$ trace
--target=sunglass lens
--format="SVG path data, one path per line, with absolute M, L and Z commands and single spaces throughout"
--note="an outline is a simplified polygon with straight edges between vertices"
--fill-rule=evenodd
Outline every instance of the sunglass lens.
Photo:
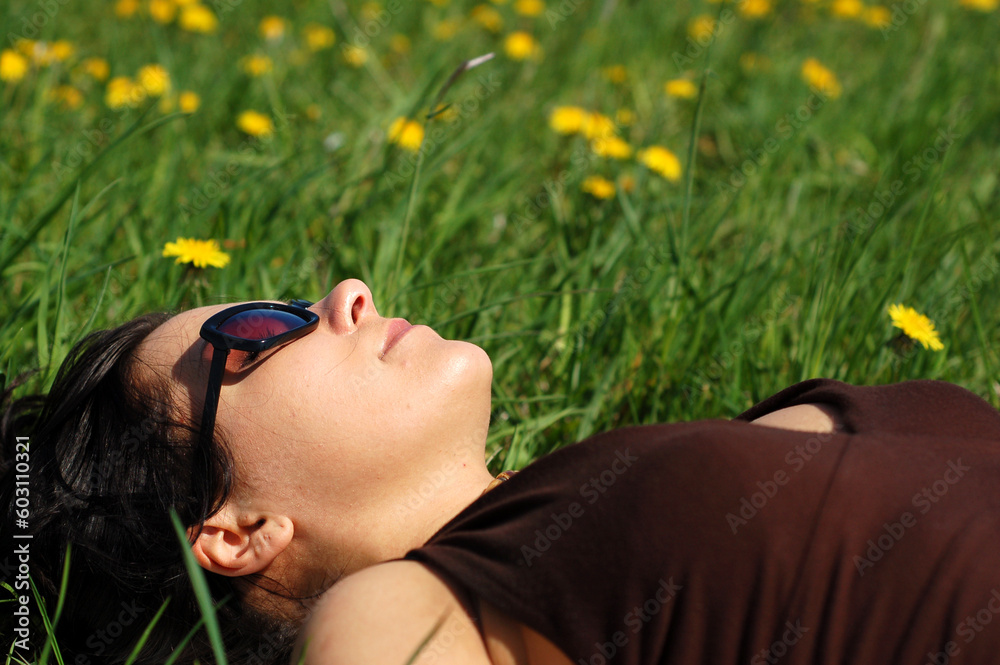
M 290 313 L 279 310 L 265 309 L 252 309 L 237 314 L 229 318 L 218 327 L 219 331 L 242 339 L 253 340 L 259 340 L 279 335 L 303 326 L 305 322 L 302 318 Z

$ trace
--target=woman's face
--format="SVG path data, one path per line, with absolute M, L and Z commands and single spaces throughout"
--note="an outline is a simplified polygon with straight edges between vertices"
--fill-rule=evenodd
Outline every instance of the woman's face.
M 407 507 L 431 474 L 442 478 L 442 485 L 461 480 L 471 464 L 480 478 L 485 470 L 483 455 L 489 418 L 492 366 L 486 352 L 471 343 L 443 339 L 429 327 L 381 317 L 364 282 L 346 279 L 310 309 L 320 316 L 316 330 L 267 354 L 249 367 L 239 369 L 238 352 L 230 358 L 221 390 L 215 432 L 228 443 L 236 463 L 238 478 L 237 500 L 258 510 L 280 510 L 295 516 L 297 535 L 309 535 L 351 557 L 383 556 L 368 552 L 381 522 L 388 528 L 407 519 Z M 199 422 L 213 349 L 200 335 L 201 325 L 209 316 L 231 305 L 202 307 L 178 314 L 152 333 L 138 350 L 141 361 L 171 382 L 183 420 Z

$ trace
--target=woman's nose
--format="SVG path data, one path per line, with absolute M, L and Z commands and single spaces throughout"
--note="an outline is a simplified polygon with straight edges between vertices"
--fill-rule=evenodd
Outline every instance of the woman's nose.
M 359 328 L 368 317 L 379 317 L 370 290 L 365 283 L 357 279 L 348 279 L 337 284 L 331 292 L 315 306 L 320 310 L 321 316 L 325 316 L 333 330 L 339 334 L 348 334 Z

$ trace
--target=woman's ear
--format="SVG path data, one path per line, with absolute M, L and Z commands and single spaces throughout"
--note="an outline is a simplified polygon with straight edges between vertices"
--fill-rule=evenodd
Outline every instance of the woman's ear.
M 211 572 L 233 577 L 254 574 L 268 567 L 274 560 L 290 543 L 294 532 L 292 521 L 287 517 L 279 515 L 240 513 L 228 503 L 223 509 L 208 519 L 198 534 L 197 527 L 190 527 L 189 535 L 199 534 L 192 545 L 192 551 L 200 566 Z

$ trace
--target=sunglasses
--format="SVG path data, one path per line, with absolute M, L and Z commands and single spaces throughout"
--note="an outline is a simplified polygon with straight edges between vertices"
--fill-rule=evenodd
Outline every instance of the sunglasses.
M 297 299 L 286 303 L 256 302 L 246 303 L 227 308 L 217 313 L 205 321 L 200 330 L 200 336 L 213 346 L 213 352 L 200 430 L 200 442 L 203 447 L 212 441 L 222 383 L 230 353 L 234 351 L 241 352 L 240 369 L 247 367 L 260 357 L 262 353 L 291 342 L 313 331 L 318 326 L 319 316 L 306 308 L 313 304 L 309 301 Z

